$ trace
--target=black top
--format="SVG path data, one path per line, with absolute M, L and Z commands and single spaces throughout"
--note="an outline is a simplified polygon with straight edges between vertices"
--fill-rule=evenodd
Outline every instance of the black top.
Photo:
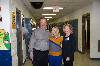
M 74 35 L 71 34 L 71 35 L 67 37 L 63 36 L 62 49 L 62 56 L 65 57 L 70 57 L 73 61 L 74 57 L 74 53 L 76 48 L 76 44 Z

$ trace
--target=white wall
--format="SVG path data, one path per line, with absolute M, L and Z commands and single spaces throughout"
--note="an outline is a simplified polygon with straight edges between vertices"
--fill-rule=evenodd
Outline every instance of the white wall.
M 90 49 L 90 57 L 93 58 L 100 58 L 100 52 L 98 52 L 98 40 L 100 40 L 100 0 L 95 0 L 93 3 L 92 7 L 91 16 L 90 30 L 90 34 L 91 32 L 90 37 L 90 45 L 91 43 L 90 47 L 91 51 Z
M 10 0 L 10 11 L 15 11 L 16 13 L 16 8 L 18 8 L 24 16 L 26 18 L 33 18 L 33 22 L 34 20 L 34 19 L 31 14 L 25 6 L 24 6 L 22 1 L 20 0 Z M 18 62 L 17 51 L 16 52 L 17 48 L 16 36 L 13 35 L 16 35 L 16 30 L 12 30 L 11 33 L 12 31 L 13 36 L 11 36 L 12 44 L 13 44 L 11 48 L 12 48 L 12 66 L 18 66 Z M 22 44 L 23 56 L 23 64 L 25 62 L 26 58 L 26 52 L 25 54 L 26 51 L 25 42 L 26 41 L 22 40 Z M 12 22 L 12 21 L 11 20 L 11 22 Z M 14 31 L 15 31 L 15 32 L 14 33 Z
M 10 0 L 11 2 L 11 6 L 9 7 L 13 7 L 14 5 L 14 8 L 17 8 L 21 11 L 25 18 L 32 18 L 35 23 L 36 20 L 35 19 L 28 9 L 28 7 L 27 9 L 21 0 Z
M 0 28 L 6 29 L 4 30 L 10 33 L 10 19 L 9 6 L 9 0 L 0 0 L 1 12 L 0 13 L 2 17 L 2 22 L 0 22 Z
M 26 7 L 24 6 L 22 1 L 20 0 L 11 0 L 12 5 L 13 5 L 17 8 L 22 12 L 22 15 L 23 13 L 25 17 L 32 17 L 32 16 Z
M 69 14 L 66 16 L 57 20 L 57 21 L 54 22 L 58 22 L 56 23 L 61 22 L 67 21 L 73 19 L 78 19 L 78 50 L 82 52 L 82 15 L 90 12 L 91 10 L 91 5 L 84 7 L 83 8 L 76 11 L 70 14 Z
M 11 12 L 14 8 L 18 8 L 22 13 L 22 15 L 23 13 L 26 18 L 33 18 L 33 21 L 35 21 L 34 17 L 32 17 L 32 16 L 28 10 L 26 9 L 28 8 L 24 8 L 26 7 L 22 4 L 21 0 L 0 0 L 0 5 L 2 8 L 0 14 L 2 17 L 2 22 L 0 22 L 0 27 L 2 27 L 8 32 L 10 32 L 10 28 L 11 18 Z

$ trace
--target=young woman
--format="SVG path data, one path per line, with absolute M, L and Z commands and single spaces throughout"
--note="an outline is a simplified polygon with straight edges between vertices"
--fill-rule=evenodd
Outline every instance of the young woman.
M 62 36 L 61 38 L 58 27 L 53 27 L 51 33 L 52 35 L 49 39 L 49 66 L 62 66 L 62 55 L 61 57 L 62 53 L 62 50 L 61 45 L 63 38 Z
M 65 25 L 63 27 L 64 36 L 63 36 L 62 49 L 62 54 L 63 58 L 64 66 L 73 66 L 74 57 L 75 47 L 76 49 L 75 42 L 75 38 L 73 34 L 72 26 L 69 24 Z

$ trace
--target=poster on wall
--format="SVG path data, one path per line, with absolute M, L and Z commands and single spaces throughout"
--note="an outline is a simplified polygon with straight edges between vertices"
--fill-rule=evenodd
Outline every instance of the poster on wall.
M 12 12 L 12 29 L 16 29 L 16 25 L 15 18 L 16 14 L 15 16 L 15 12 Z
M 0 50 L 10 50 L 11 48 L 10 42 L 9 33 L 5 31 L 5 30 L 0 28 Z
M 11 44 L 11 48 L 12 52 L 11 50 L 12 56 L 14 55 L 17 55 L 17 39 L 16 34 L 16 30 L 12 30 L 11 35 L 10 33 Z

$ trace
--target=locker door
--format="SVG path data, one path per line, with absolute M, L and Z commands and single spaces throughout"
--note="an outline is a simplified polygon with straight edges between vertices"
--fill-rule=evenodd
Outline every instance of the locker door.
M 22 66 L 23 62 L 23 55 L 22 52 L 23 54 L 22 47 L 22 32 L 21 19 L 21 11 L 20 10 L 16 9 L 16 23 L 17 35 L 17 49 L 18 61 L 18 66 Z
M 75 40 L 76 44 L 76 50 L 78 50 L 78 19 L 73 19 L 75 20 L 71 20 L 71 24 L 73 27 L 73 29 L 76 41 Z

